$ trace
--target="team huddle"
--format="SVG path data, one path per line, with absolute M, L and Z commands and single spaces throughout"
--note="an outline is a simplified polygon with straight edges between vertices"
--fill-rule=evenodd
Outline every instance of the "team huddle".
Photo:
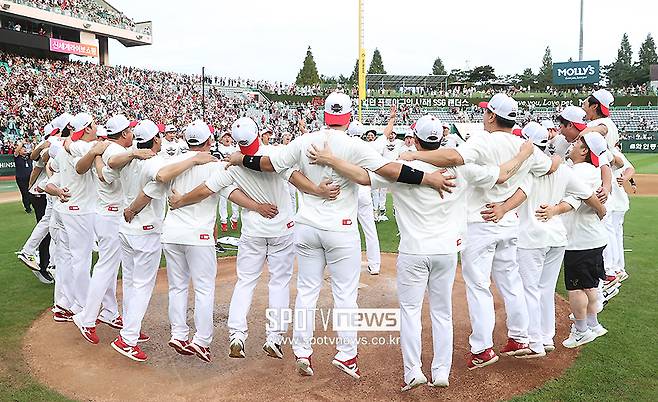
M 395 108 L 379 140 L 353 116 L 352 99 L 335 91 L 325 99 L 323 129 L 293 138 L 284 134 L 281 146 L 268 145 L 269 137 L 250 117 L 238 118 L 216 145 L 213 127 L 198 119 L 182 129 L 182 140 L 176 140 L 177 128 L 148 120 L 132 121 L 119 113 L 100 126 L 88 113 L 62 114 L 44 128 L 45 139 L 35 150 L 34 191 L 47 194 L 46 210 L 18 257 L 36 271 L 35 254 L 41 241 L 50 234 L 50 259 L 55 279 L 53 318 L 56 322 L 73 322 L 86 341 L 99 344 L 96 326 L 104 323 L 120 331 L 111 348 L 135 362 L 149 358 L 138 344 L 150 340 L 142 330 L 163 253 L 166 261 L 171 338 L 168 343 L 177 353 L 210 362 L 217 267 L 216 249 L 218 204 L 221 231 L 228 231 L 228 201 L 232 203 L 231 229 L 237 229 L 240 206 L 242 224 L 236 263 L 237 281 L 230 301 L 228 355 L 236 359 L 247 355 L 248 317 L 254 292 L 265 263 L 269 272 L 269 309 L 275 313 L 262 349 L 267 356 L 282 359 L 288 326 L 282 312 L 290 307 L 290 287 L 295 259 L 298 267 L 294 318 L 313 323 L 326 268 L 329 272 L 335 309 L 356 309 L 361 267 L 361 244 L 357 221 L 365 234 L 368 273 L 376 276 L 382 268 L 375 222 L 386 220 L 386 197 L 390 191 L 400 236 L 397 277 L 405 392 L 421 385 L 448 387 L 453 355 L 452 293 L 460 253 L 471 325 L 469 369 L 483 368 L 499 360 L 492 341 L 495 317 L 491 277 L 503 297 L 509 338 L 497 353 L 522 359 L 540 358 L 555 350 L 555 290 L 562 263 L 573 321 L 570 334 L 561 344 L 574 349 L 608 332 L 598 321 L 598 314 L 626 280 L 622 224 L 630 203 L 623 187 L 635 170 L 618 148 L 619 134 L 608 113 L 614 97 L 602 88 L 587 98 L 581 107 L 568 106 L 553 120 L 516 127 L 517 101 L 501 93 L 482 103 L 484 130 L 456 140 L 440 119 L 427 114 L 414 123 L 403 141 L 395 138 Z M 292 349 L 298 374 L 313 376 L 313 326 L 293 326 Z M 339 331 L 333 366 L 359 380 L 357 332 Z M 429 381 L 423 372 L 421 358 L 421 309 L 428 290 L 434 354 Z M 193 334 L 187 324 L 189 282 L 194 292 Z M 122 293 L 121 308 L 115 295 L 120 266 Z M 91 266 L 95 242 L 99 259 Z

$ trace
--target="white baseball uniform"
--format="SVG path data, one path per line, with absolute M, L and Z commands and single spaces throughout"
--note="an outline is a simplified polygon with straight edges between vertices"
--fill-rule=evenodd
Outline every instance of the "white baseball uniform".
M 611 208 L 607 213 L 611 215 L 612 221 L 612 225 L 615 235 L 615 241 L 609 244 L 615 250 L 612 265 L 616 270 L 625 271 L 624 245 L 623 240 L 623 226 L 625 213 L 630 209 L 630 204 L 628 195 L 623 187 L 617 184 L 616 179 L 621 176 L 626 169 L 633 166 L 621 152 L 616 151 L 615 154 L 622 158 L 624 164 L 621 168 L 613 169 L 613 183 L 611 195 L 612 199 Z
M 130 205 L 143 189 L 146 195 L 152 198 L 150 203 L 134 217 L 130 223 L 123 221 L 119 229 L 119 235 L 122 251 L 121 255 L 123 300 L 123 328 L 120 332 L 123 341 L 130 346 L 136 346 L 140 334 L 142 321 L 146 311 L 154 288 L 160 261 L 162 247 L 161 242 L 162 225 L 165 209 L 165 196 L 162 186 L 158 185 L 153 181 L 158 171 L 166 162 L 162 156 L 158 155 L 146 160 L 133 160 L 121 169 L 120 174 L 121 185 L 124 193 L 125 205 Z M 110 169 L 104 169 L 104 174 L 112 174 Z
M 73 278 L 72 269 L 70 261 L 71 257 L 68 242 L 68 237 L 63 227 L 60 211 L 64 206 L 59 199 L 52 199 L 53 205 L 52 213 L 49 224 L 49 230 L 51 237 L 51 244 L 55 246 L 58 252 L 52 258 L 56 268 L 55 275 L 54 304 L 62 309 L 69 310 L 73 304 L 73 295 L 72 286 Z M 52 159 L 49 163 L 54 173 L 48 180 L 47 183 L 52 184 L 60 188 L 64 187 L 60 180 L 61 176 L 59 167 L 60 162 L 64 169 L 66 166 L 63 162 L 64 156 L 60 157 L 59 154 L 67 153 L 64 151 L 60 151 L 56 158 Z
M 537 220 L 534 213 L 542 205 L 558 205 L 563 199 L 568 202 L 574 198 L 587 199 L 594 193 L 572 173 L 571 168 L 563 164 L 553 174 L 539 177 L 528 176 L 521 187 L 527 197 L 526 202 L 521 205 L 518 211 L 520 227 L 517 247 L 519 270 L 523 283 L 529 318 L 528 332 L 530 349 L 537 353 L 544 353 L 544 345 L 552 345 L 555 334 L 555 290 L 567 242 L 567 233 L 560 217 L 555 217 L 546 222 Z M 571 202 L 574 208 L 578 208 L 579 202 Z
M 404 145 L 404 141 L 394 138 L 392 141 L 383 135 L 375 141 L 378 145 L 380 151 L 385 160 L 392 161 L 398 159 L 400 147 Z M 373 206 L 375 210 L 378 210 L 380 215 L 386 215 L 387 188 L 380 188 L 377 190 L 373 190 Z
M 279 174 L 275 174 L 252 171 L 243 167 L 232 167 L 226 171 L 214 174 L 206 183 L 209 189 L 216 192 L 230 183 L 235 183 L 243 192 L 259 203 L 267 203 L 278 206 L 278 214 L 272 219 L 265 218 L 255 211 L 243 210 L 242 227 L 236 264 L 237 280 L 231 300 L 228 319 L 229 337 L 245 341 L 248 335 L 247 316 L 249 312 L 254 290 L 263 269 L 263 265 L 267 262 L 270 277 L 268 285 L 269 295 L 269 308 L 273 310 L 270 317 L 275 321 L 267 329 L 267 340 L 281 345 L 283 336 L 287 331 L 287 325 L 283 319 L 282 311 L 289 308 L 289 284 L 292 276 L 294 259 L 293 214 L 290 204 L 287 184 L 294 170 L 288 169 Z M 261 147 L 256 155 L 266 155 L 271 152 L 271 148 Z
M 502 202 L 511 197 L 528 174 L 539 176 L 546 174 L 550 170 L 551 160 L 536 147 L 532 156 L 524 162 L 517 173 L 504 183 L 496 185 L 489 189 L 481 187 L 474 188 L 468 194 L 468 222 L 466 246 L 462 254 L 462 271 L 467 289 L 467 298 L 472 329 L 472 333 L 469 339 L 472 353 L 478 354 L 493 346 L 493 332 L 495 321 L 493 298 L 490 288 L 492 272 L 498 288 L 504 299 L 507 316 L 508 337 L 522 343 L 527 343 L 528 315 L 523 288 L 518 270 L 517 255 L 518 220 L 516 213 L 508 213 L 499 223 L 485 222 L 480 214 L 490 202 Z M 513 134 L 502 132 L 482 132 L 471 135 L 468 141 L 456 149 L 466 163 L 475 163 L 487 166 L 499 166 L 517 155 L 524 141 Z
M 119 311 L 116 296 L 117 275 L 121 261 L 121 243 L 119 237 L 119 229 L 123 220 L 124 198 L 120 180 L 116 175 L 108 174 L 103 181 L 98 179 L 96 168 L 92 166 L 92 171 L 97 181 L 98 195 L 94 220 L 94 231 L 98 240 L 98 259 L 94 267 L 87 294 L 84 308 L 80 314 L 73 317 L 74 321 L 81 327 L 94 327 L 98 316 L 110 322 L 119 316 Z M 111 156 L 127 152 L 125 148 L 111 141 L 102 155 L 103 162 L 106 166 Z M 102 303 L 103 309 L 99 311 Z
M 169 211 L 164 221 L 162 235 L 162 246 L 166 258 L 169 289 L 169 317 L 172 337 L 178 340 L 187 341 L 189 336 L 189 328 L 187 324 L 188 298 L 190 279 L 194 289 L 194 321 L 196 330 L 192 342 L 203 347 L 209 347 L 213 337 L 214 327 L 213 321 L 215 282 L 217 267 L 214 233 L 217 205 L 220 194 L 216 194 L 198 203 Z M 213 162 L 207 164 L 194 166 L 172 180 L 168 187 L 183 194 L 192 190 L 215 174 L 225 173 L 225 162 Z M 169 160 L 172 164 L 195 156 L 198 151 L 190 151 Z M 234 188 L 227 188 L 226 198 Z
M 358 185 L 358 221 L 361 226 L 365 238 L 367 263 L 371 273 L 376 273 L 380 272 L 381 262 L 380 245 L 378 235 L 375 224 L 372 200 L 371 195 L 371 187 Z
M 325 266 L 330 270 L 334 308 L 345 309 L 357 308 L 357 297 L 360 269 L 360 240 L 356 224 L 358 205 L 358 185 L 335 173 L 331 168 L 310 164 L 306 152 L 312 144 L 321 148 L 327 141 L 335 156 L 373 171 L 383 167 L 387 162 L 364 142 L 348 136 L 344 131 L 324 129 L 297 138 L 285 147 L 275 148 L 269 158 L 277 173 L 297 166 L 314 184 L 329 178 L 342 189 L 336 200 L 330 201 L 308 194 L 303 194 L 303 200 L 296 216 L 295 242 L 299 267 L 304 267 L 298 272 L 297 296 L 295 304 L 295 318 L 302 318 L 303 323 L 296 323 L 293 333 L 293 351 L 297 357 L 309 357 L 312 353 L 311 342 L 316 304 L 323 281 L 323 274 Z M 337 345 L 336 360 L 345 361 L 357 356 L 356 331 L 339 331 L 338 336 L 344 340 Z
M 57 156 L 61 176 L 59 180 L 63 185 L 69 189 L 70 199 L 65 203 L 60 203 L 59 215 L 68 241 L 72 279 L 70 291 L 71 289 L 73 300 L 69 310 L 76 314 L 81 312 L 85 304 L 89 282 L 94 238 L 91 234 L 94 226 L 94 216 L 96 209 L 97 195 L 96 180 L 90 170 L 80 176 L 75 169 L 77 163 L 94 145 L 96 141 L 88 142 L 80 140 L 71 143 L 69 152 L 59 152 Z
M 171 140 L 173 141 L 168 141 L 166 138 L 162 137 L 161 142 L 161 149 L 159 154 L 165 158 L 173 157 L 178 155 L 181 153 L 180 149 L 181 145 L 177 139 Z
M 401 314 L 400 338 L 403 357 L 405 384 L 422 375 L 421 350 L 421 311 L 426 288 L 429 288 L 429 294 L 434 356 L 431 367 L 433 380 L 448 380 L 451 369 L 453 346 L 452 305 L 452 291 L 457 261 L 457 253 L 462 249 L 463 229 L 466 223 L 466 213 L 463 207 L 466 200 L 466 175 L 473 185 L 491 188 L 498 181 L 499 167 L 464 166 L 449 169 L 456 177 L 454 191 L 440 198 L 435 190 L 428 187 L 391 182 L 374 173 L 370 173 L 372 187 L 388 186 L 391 191 L 396 211 L 396 219 L 400 233 L 399 255 L 397 262 L 397 283 Z M 415 169 L 431 173 L 439 169 L 422 161 L 403 162 Z

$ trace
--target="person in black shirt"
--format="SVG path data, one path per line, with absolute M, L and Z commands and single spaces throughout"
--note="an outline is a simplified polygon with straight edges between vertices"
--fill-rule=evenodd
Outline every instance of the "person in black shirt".
M 14 154 L 15 167 L 16 171 L 15 176 L 16 182 L 20 190 L 23 204 L 26 213 L 30 213 L 32 212 L 30 200 L 29 187 L 29 180 L 32 170 L 32 161 L 29 157 L 28 151 L 24 145 L 24 141 L 20 141 L 17 145 Z

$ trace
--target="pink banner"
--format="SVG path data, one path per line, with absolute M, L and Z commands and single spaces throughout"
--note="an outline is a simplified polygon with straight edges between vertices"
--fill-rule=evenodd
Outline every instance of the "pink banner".
M 98 50 L 97 46 L 74 42 L 67 41 L 58 39 L 50 38 L 50 50 L 56 52 L 72 54 L 83 56 L 98 58 Z

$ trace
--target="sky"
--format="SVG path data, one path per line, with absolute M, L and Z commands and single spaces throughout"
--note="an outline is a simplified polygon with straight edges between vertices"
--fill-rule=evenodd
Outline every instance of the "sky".
M 302 64 L 307 47 L 311 46 L 319 73 L 329 76 L 350 75 L 358 55 L 358 0 L 309 1 L 297 0 L 191 0 L 183 1 L 161 0 L 107 0 L 115 7 L 136 21 L 152 20 L 153 24 L 153 45 L 128 48 L 111 39 L 110 64 L 198 74 L 205 65 L 207 74 L 274 81 L 293 82 Z M 380 50 L 388 74 L 411 75 L 428 75 L 436 57 L 441 57 L 448 71 L 454 68 L 466 69 L 491 64 L 498 75 L 519 73 L 529 66 L 536 74 L 546 47 L 550 46 L 554 62 L 578 59 L 579 13 L 580 2 L 576 0 L 553 0 L 549 2 L 530 0 L 463 0 L 459 1 L 419 0 L 365 0 L 364 20 L 367 66 L 375 48 Z M 649 33 L 658 38 L 658 2 L 635 0 L 585 0 L 584 60 L 601 60 L 602 65 L 611 63 L 615 58 L 623 33 L 628 33 L 635 59 L 640 45 Z

